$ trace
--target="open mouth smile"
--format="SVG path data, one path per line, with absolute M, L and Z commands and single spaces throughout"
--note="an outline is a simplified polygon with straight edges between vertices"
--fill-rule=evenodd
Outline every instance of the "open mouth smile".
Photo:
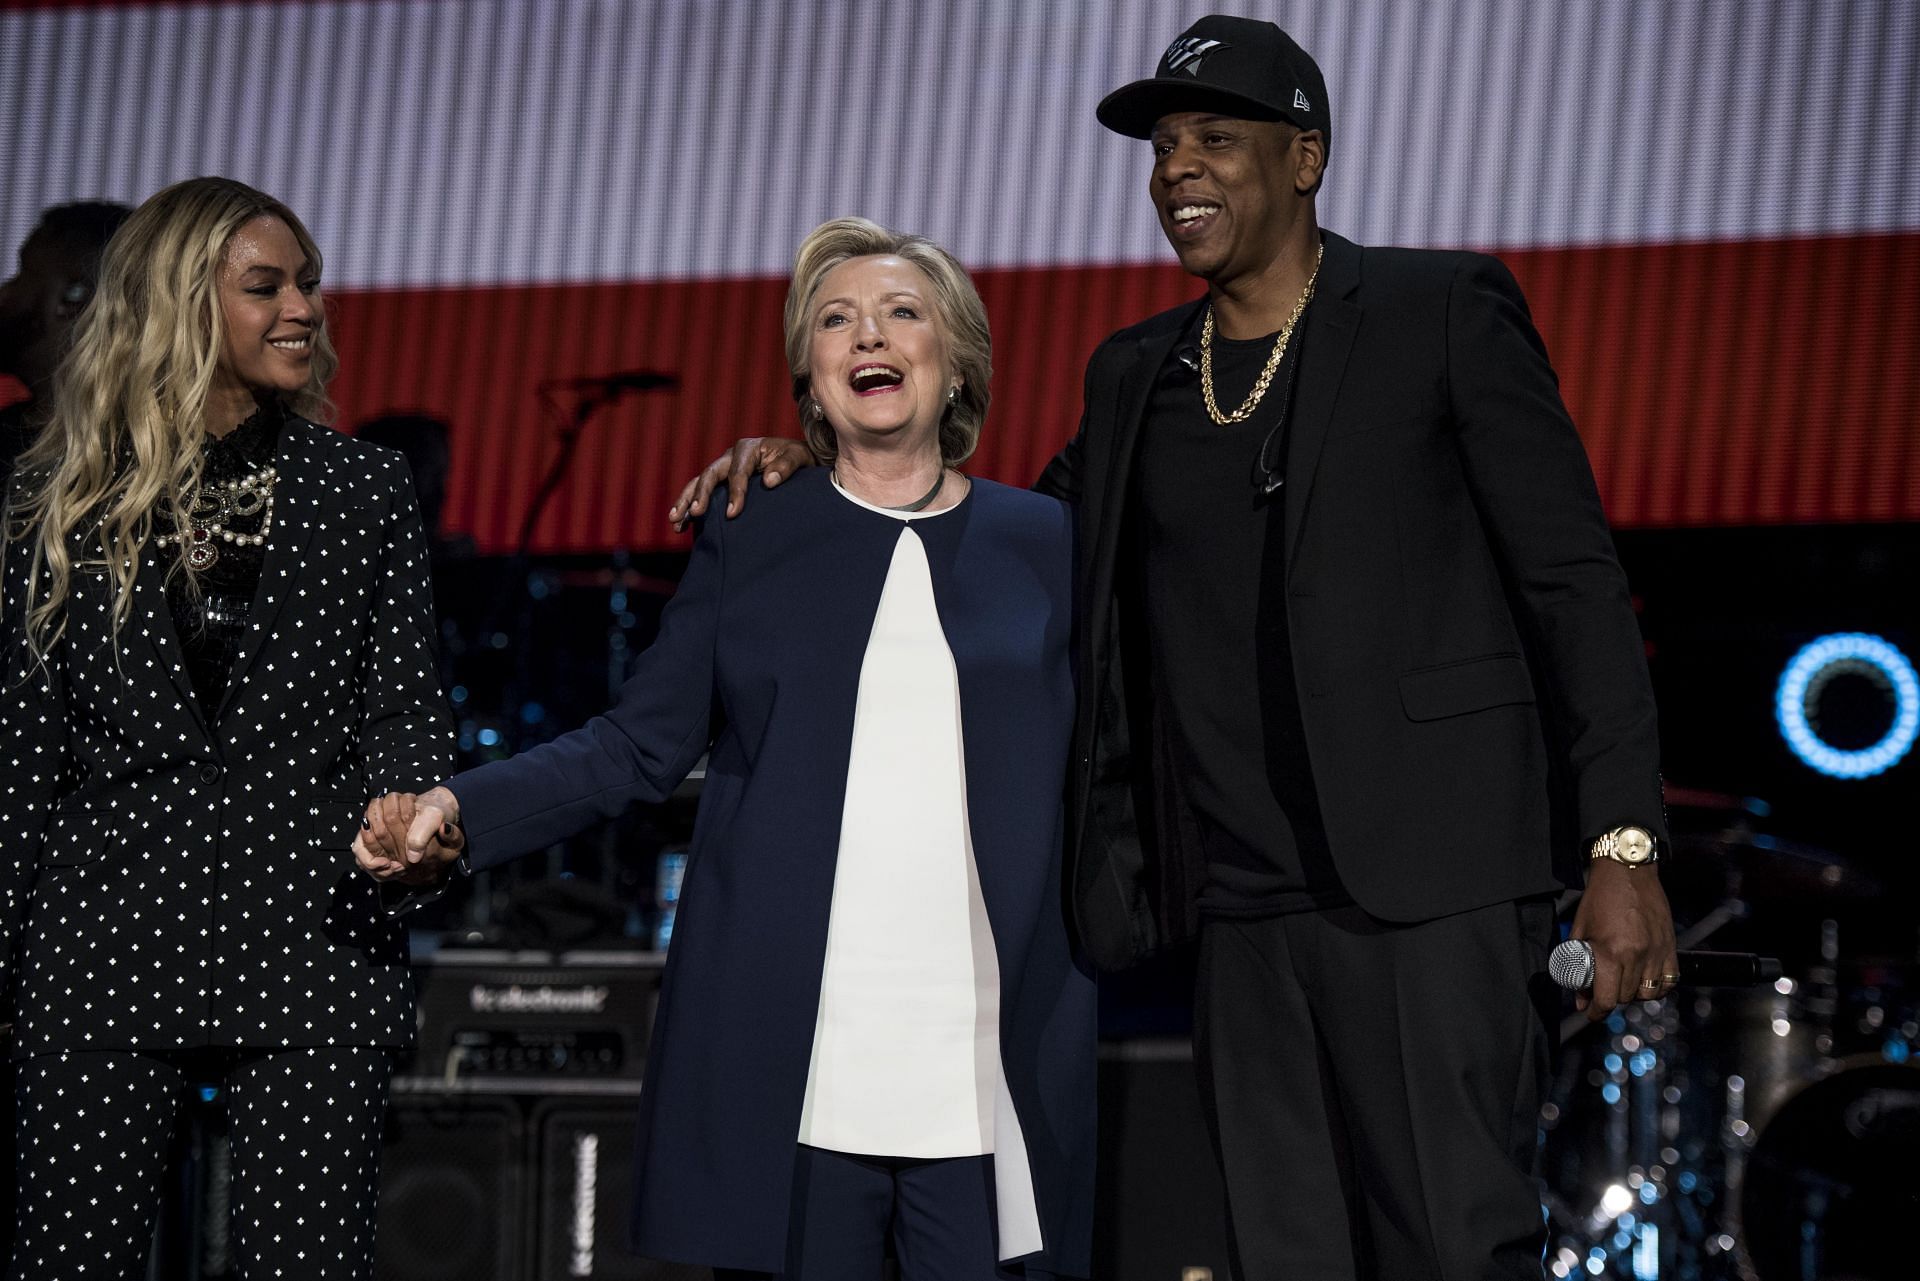
M 293 354 L 306 354 L 310 351 L 312 342 L 311 335 L 303 335 L 297 337 L 268 340 L 270 345 L 279 350 Z
M 1198 200 L 1188 200 L 1170 206 L 1168 210 L 1169 219 L 1174 233 L 1182 238 L 1197 237 L 1213 225 L 1221 211 L 1222 207 L 1215 203 Z
M 903 372 L 887 364 L 869 363 L 857 366 L 849 373 L 849 385 L 857 395 L 866 396 L 885 394 L 897 391 L 904 381 Z

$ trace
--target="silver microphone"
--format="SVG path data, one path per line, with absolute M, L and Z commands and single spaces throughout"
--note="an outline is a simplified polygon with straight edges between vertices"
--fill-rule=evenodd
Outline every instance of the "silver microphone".
M 1548 958 L 1549 974 L 1555 983 L 1565 989 L 1575 991 L 1585 990 L 1591 986 L 1595 970 L 1593 953 L 1590 945 L 1582 939 L 1568 939 L 1553 949 Z
M 1677 953 L 1680 984 L 1691 986 L 1754 986 L 1773 982 L 1781 976 L 1781 964 L 1777 958 L 1754 954 L 1683 950 Z M 1593 950 L 1585 940 L 1569 939 L 1554 948 L 1548 959 L 1549 974 L 1558 985 L 1571 991 L 1582 991 L 1592 987 L 1595 971 Z

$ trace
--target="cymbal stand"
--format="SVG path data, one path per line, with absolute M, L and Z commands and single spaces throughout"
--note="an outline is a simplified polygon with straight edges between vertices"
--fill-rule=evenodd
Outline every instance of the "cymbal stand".
M 1688 1141 L 1683 1106 L 1693 1088 L 1677 1000 L 1671 997 L 1617 1009 L 1595 1025 L 1582 1012 L 1565 1019 L 1560 1029 L 1563 1047 L 1593 1026 L 1606 1027 L 1608 1040 L 1599 1067 L 1586 1074 L 1585 1083 L 1597 1089 L 1604 1108 L 1601 1148 L 1603 1175 L 1584 1214 L 1557 1197 L 1548 1204 L 1554 1219 L 1575 1229 L 1547 1259 L 1550 1277 L 1609 1275 L 1641 1281 L 1695 1281 L 1707 1275 L 1698 1243 L 1708 1234 L 1709 1212 L 1695 1194 L 1709 1191 L 1697 1163 L 1715 1146 L 1710 1140 L 1697 1148 Z M 1748 913 L 1747 903 L 1731 894 L 1676 939 L 1678 948 L 1691 950 Z M 1556 1123 L 1566 1100 L 1557 1097 L 1543 1113 L 1543 1126 Z M 1563 1073 L 1561 1096 L 1579 1087 Z

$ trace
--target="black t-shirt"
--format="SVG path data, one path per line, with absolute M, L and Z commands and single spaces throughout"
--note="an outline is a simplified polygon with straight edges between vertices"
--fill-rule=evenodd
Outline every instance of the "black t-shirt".
M 1208 876 L 1198 904 L 1206 916 L 1250 918 L 1319 909 L 1350 902 L 1332 868 L 1304 738 L 1285 611 L 1283 487 L 1264 493 L 1263 480 L 1284 462 L 1285 432 L 1269 442 L 1290 392 L 1297 337 L 1252 417 L 1223 427 L 1211 421 L 1201 395 L 1197 328 L 1160 372 L 1149 407 L 1134 475 L 1156 714 L 1168 729 L 1186 797 L 1206 853 Z M 1272 351 L 1274 337 L 1230 342 L 1216 335 L 1212 346 L 1216 403 L 1229 414 L 1242 403 Z M 1269 468 L 1258 461 L 1265 443 Z

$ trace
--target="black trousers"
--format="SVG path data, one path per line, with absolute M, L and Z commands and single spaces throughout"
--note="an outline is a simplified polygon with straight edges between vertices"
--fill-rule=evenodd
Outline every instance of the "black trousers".
M 1194 1036 L 1202 1090 L 1227 1193 L 1231 1261 L 1237 1281 L 1494 1281 L 1540 1281 L 1546 1233 L 1536 1174 L 1538 1110 L 1548 1078 L 1550 1029 L 1561 1002 L 1545 971 L 1553 923 L 1550 901 L 1527 899 L 1413 925 L 1385 924 L 1352 907 L 1252 922 L 1208 921 L 1202 928 Z
M 844 1154 L 801 1145 L 797 1157 L 786 1266 L 778 1275 L 717 1269 L 715 1281 L 881 1281 L 889 1238 L 898 1260 L 900 1281 L 999 1281 L 1024 1275 L 998 1266 L 992 1158 L 918 1159 Z
M 378 1048 L 324 1047 L 269 1050 L 97 1051 L 36 1056 L 16 1063 L 16 1229 L 10 1281 L 117 1281 L 143 1277 L 185 1085 L 211 1079 L 225 1082 L 232 1154 L 232 1239 L 237 1275 L 247 1281 L 370 1281 L 382 1131 L 393 1051 Z

